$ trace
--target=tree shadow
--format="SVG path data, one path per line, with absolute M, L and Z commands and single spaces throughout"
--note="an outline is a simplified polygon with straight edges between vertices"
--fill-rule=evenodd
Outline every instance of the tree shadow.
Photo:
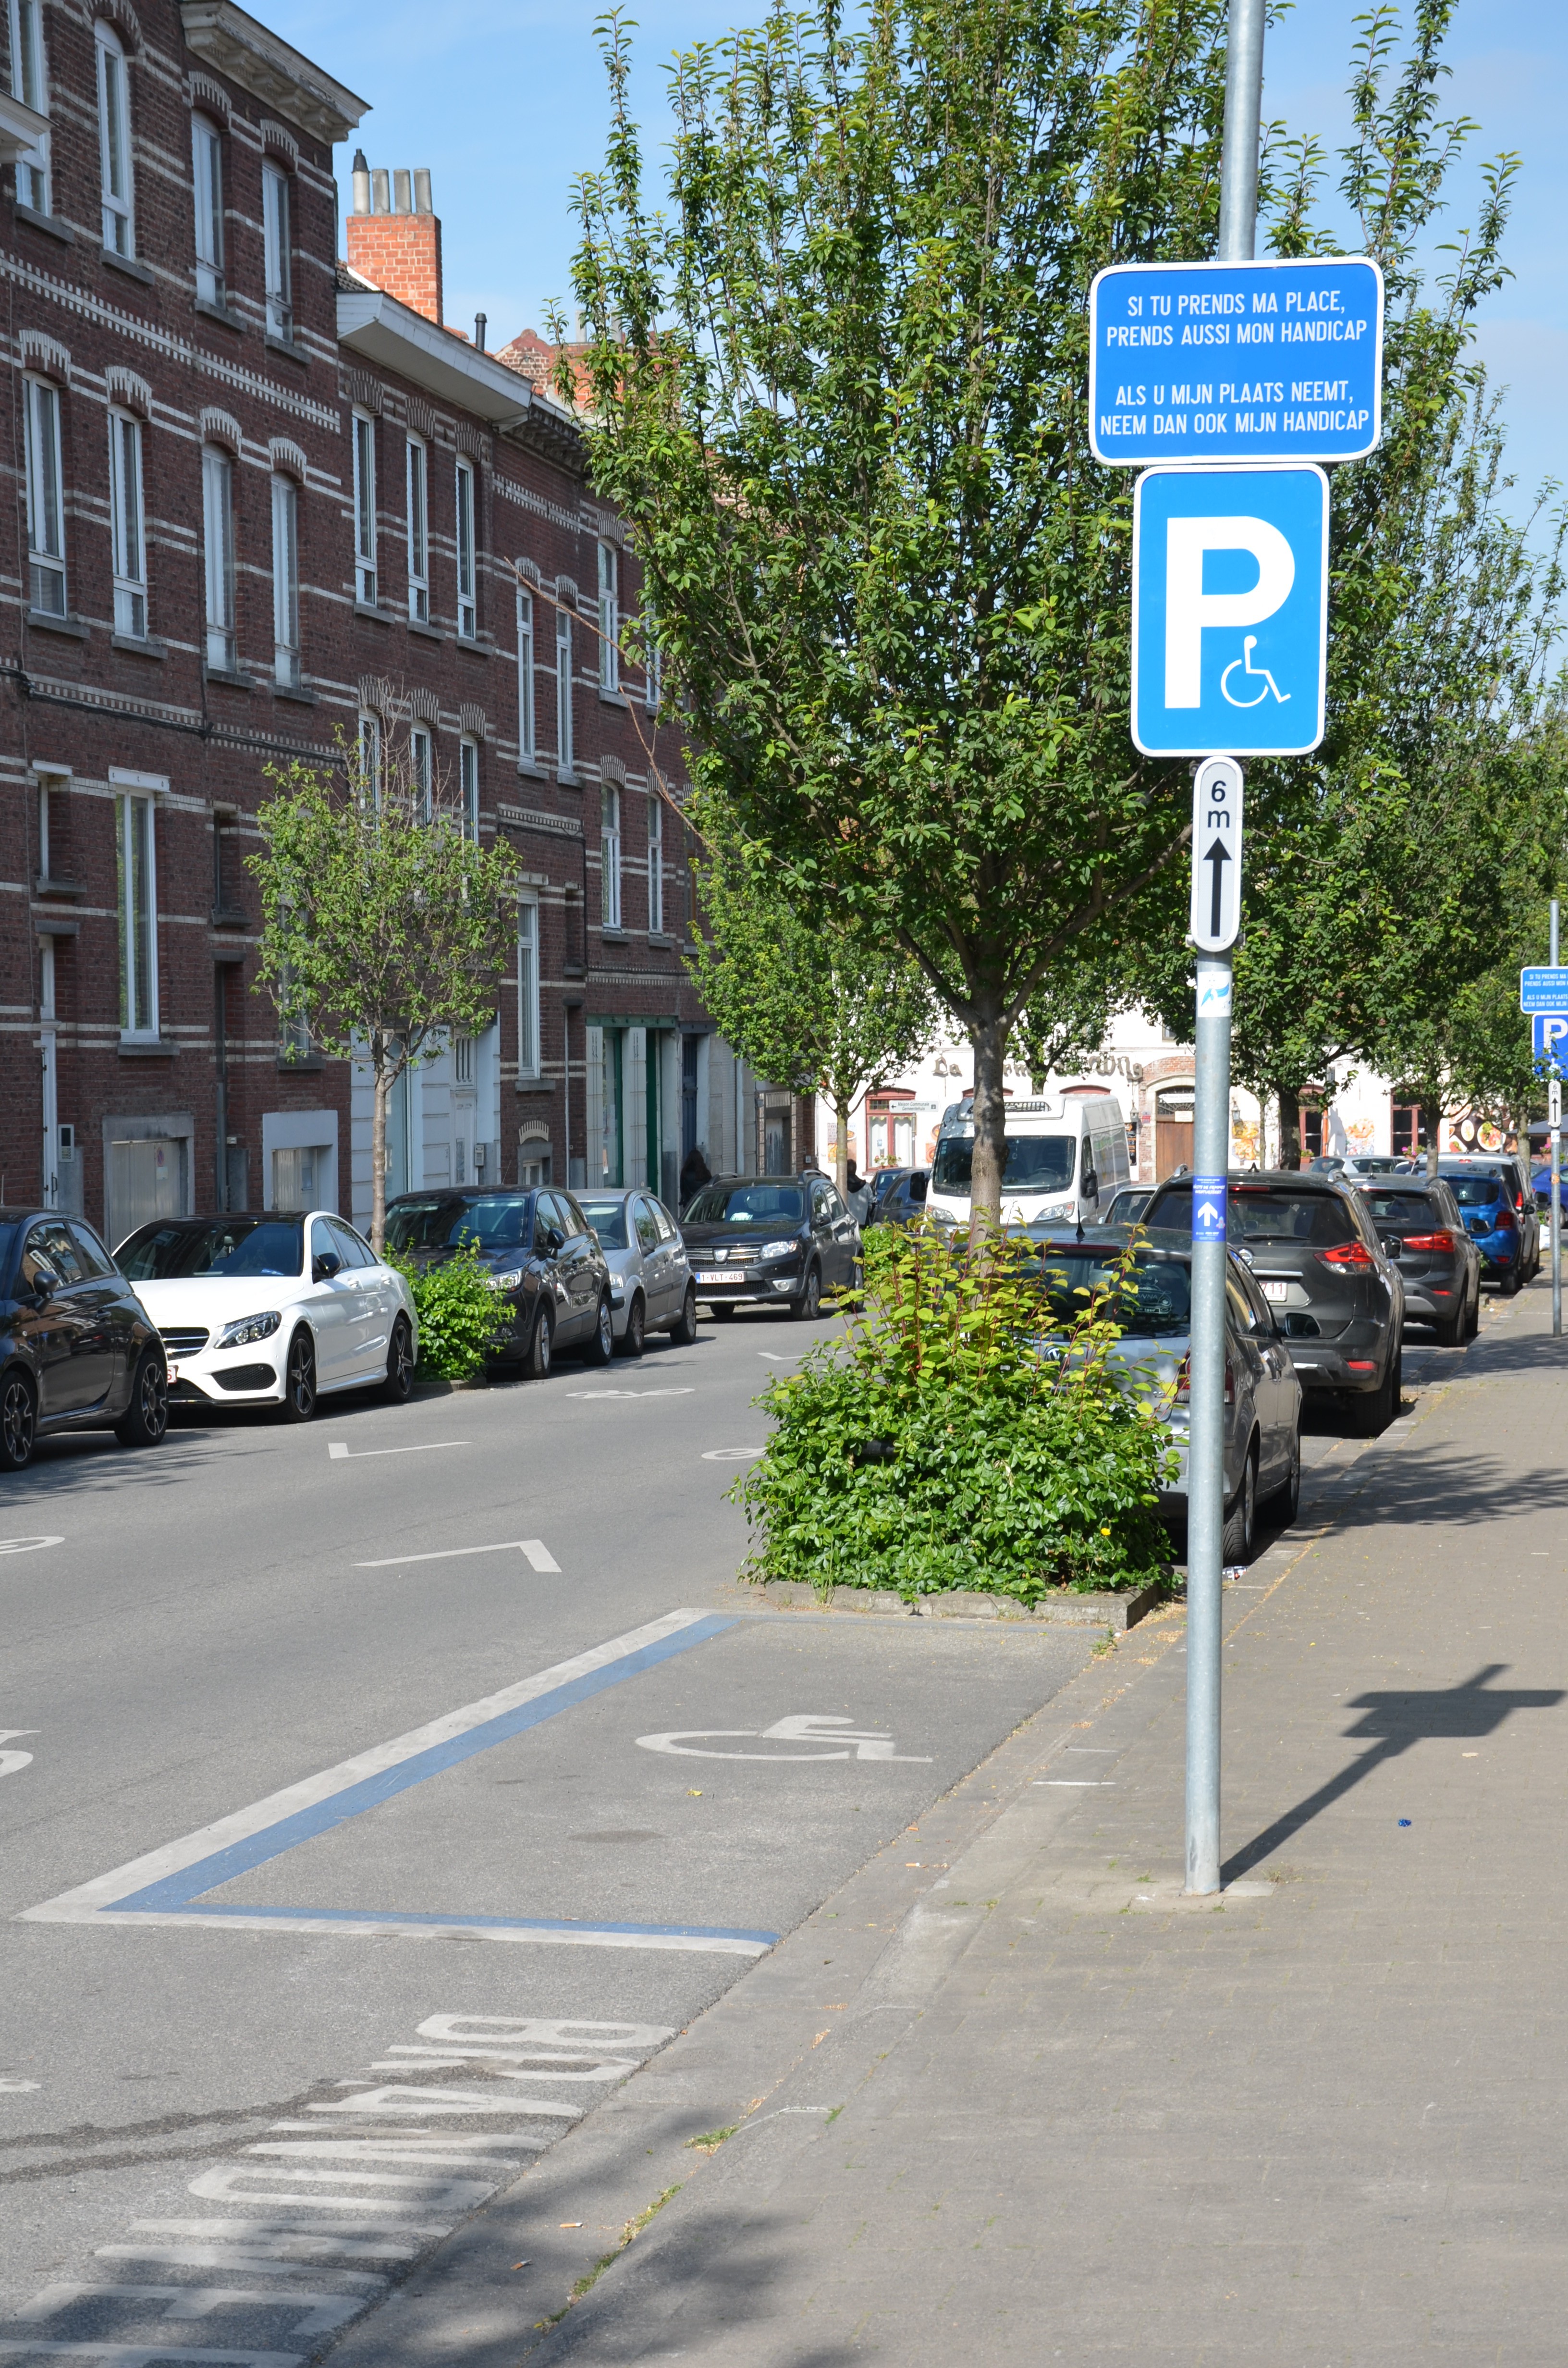
M 1233 1882 L 1261 1862 L 1371 1773 L 1410 1750 L 1422 1739 L 1487 1738 L 1516 1711 L 1558 1707 L 1566 1698 L 1563 1688 L 1489 1691 L 1490 1681 L 1503 1673 L 1508 1664 L 1484 1665 L 1472 1678 L 1450 1689 L 1367 1693 L 1346 1706 L 1365 1713 L 1345 1739 L 1370 1738 L 1370 1748 L 1307 1798 L 1284 1814 L 1225 1863 L 1222 1881 Z
M 1355 1493 L 1329 1498 L 1336 1531 L 1397 1525 L 1436 1524 L 1461 1529 L 1490 1522 L 1505 1515 L 1568 1512 L 1568 1467 L 1553 1464 L 1525 1468 L 1477 1452 L 1463 1452 L 1443 1444 L 1426 1451 L 1405 1446 L 1365 1467 L 1359 1459 L 1342 1467 L 1320 1464 L 1308 1468 L 1303 1476 L 1308 1520 L 1320 1517 L 1321 1492 L 1349 1483 Z

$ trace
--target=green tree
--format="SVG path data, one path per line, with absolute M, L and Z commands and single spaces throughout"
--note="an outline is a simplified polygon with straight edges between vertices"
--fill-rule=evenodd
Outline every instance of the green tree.
M 451 1032 L 477 1032 L 494 1018 L 498 975 L 516 933 L 516 875 L 510 854 L 466 837 L 461 811 L 443 778 L 426 783 L 415 774 L 405 739 L 391 743 L 372 778 L 358 752 L 345 748 L 342 771 L 329 776 L 297 763 L 267 771 L 278 791 L 257 813 L 265 848 L 247 860 L 260 885 L 263 917 L 257 986 L 270 991 L 283 1022 L 302 1023 L 324 1053 L 369 1064 L 373 1084 L 371 1240 L 379 1252 L 384 1242 L 387 1114 L 390 1093 L 403 1072 L 438 1053 Z
M 699 877 L 699 928 L 687 966 L 724 1038 L 769 1082 L 800 1093 L 823 1091 L 835 1112 L 835 1173 L 841 1192 L 846 1189 L 849 1111 L 867 1088 L 919 1056 L 931 1036 L 935 1016 L 930 990 L 921 972 L 897 944 L 878 946 L 862 935 L 805 918 L 766 862 L 733 837 L 710 837 Z

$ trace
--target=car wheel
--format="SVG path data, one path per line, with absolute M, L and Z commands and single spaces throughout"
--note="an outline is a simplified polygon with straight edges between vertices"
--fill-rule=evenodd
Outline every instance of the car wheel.
M 1290 1464 L 1286 1479 L 1270 1496 L 1261 1508 L 1267 1523 L 1288 1529 L 1296 1522 L 1300 1508 L 1301 1465 L 1301 1436 L 1299 1427 L 1291 1443 Z
M 411 1329 L 406 1317 L 400 1315 L 395 1321 L 389 1345 L 386 1373 L 383 1388 L 384 1395 L 392 1404 L 407 1403 L 414 1392 L 415 1361 Z
M 525 1358 L 525 1370 L 529 1378 L 541 1379 L 547 1376 L 551 1369 L 552 1343 L 552 1324 L 549 1306 L 541 1304 L 539 1309 Z
M 698 1307 L 695 1288 L 688 1284 L 678 1322 L 673 1328 L 672 1337 L 675 1341 L 685 1348 L 695 1344 L 698 1335 Z
M 585 1360 L 593 1366 L 603 1366 L 609 1363 L 614 1353 L 613 1319 L 610 1302 L 608 1295 L 601 1298 L 598 1304 L 594 1329 L 584 1349 Z
M 633 1358 L 640 1357 L 643 1352 L 645 1345 L 645 1305 L 641 1293 L 634 1293 L 628 1313 L 627 1321 L 620 1345 L 622 1354 Z
M 315 1411 L 317 1396 L 316 1364 L 312 1336 L 301 1326 L 291 1338 L 286 1362 L 282 1411 L 284 1419 L 292 1423 L 302 1423 L 312 1418 Z
M 1502 1286 L 1503 1295 L 1511 1298 L 1517 1295 L 1522 1287 L 1523 1278 L 1519 1263 L 1517 1259 L 1505 1276 Z
M 821 1281 L 819 1269 L 814 1265 L 808 1269 L 801 1296 L 790 1304 L 790 1311 L 792 1317 L 801 1321 L 816 1321 L 821 1312 Z
M 167 1377 L 165 1359 L 160 1351 L 150 1347 L 143 1350 L 135 1370 L 130 1405 L 125 1415 L 115 1426 L 115 1435 L 122 1446 L 139 1448 L 158 1444 L 164 1438 L 168 1429 Z
M 21 1366 L 13 1366 L 0 1382 L 0 1469 L 16 1472 L 25 1469 L 33 1458 L 37 1429 L 37 1392 L 29 1374 Z
M 710 1304 L 709 1313 L 715 1321 L 727 1322 L 732 1321 L 736 1311 L 733 1304 Z
M 1436 1322 L 1433 1328 L 1437 1344 L 1447 1348 L 1458 1347 L 1469 1337 L 1467 1329 L 1470 1315 L 1468 1296 L 1458 1311 L 1451 1316 Z
M 1478 1336 L 1480 1328 L 1480 1284 L 1478 1277 L 1474 1292 L 1470 1304 L 1469 1314 L 1463 1338 L 1467 1341 L 1473 1341 Z
M 1226 1566 L 1244 1565 L 1251 1560 L 1256 1531 L 1257 1464 L 1256 1452 L 1249 1448 L 1241 1485 L 1234 1501 L 1227 1515 L 1222 1536 L 1221 1561 Z
M 1371 1392 L 1358 1396 L 1349 1401 L 1350 1435 L 1364 1438 L 1378 1437 L 1395 1417 L 1399 1408 L 1400 1359 L 1397 1350 L 1381 1383 Z

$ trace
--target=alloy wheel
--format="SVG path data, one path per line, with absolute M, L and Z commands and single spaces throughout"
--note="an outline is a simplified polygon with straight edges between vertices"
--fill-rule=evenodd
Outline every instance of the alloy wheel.
M 12 1372 L 0 1388 L 0 1462 L 7 1470 L 21 1470 L 30 1462 L 36 1441 L 36 1398 L 29 1378 L 20 1371 Z

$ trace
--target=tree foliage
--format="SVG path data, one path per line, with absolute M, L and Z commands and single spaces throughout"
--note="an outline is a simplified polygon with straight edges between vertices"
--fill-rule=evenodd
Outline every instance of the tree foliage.
M 426 784 L 415 771 L 406 744 L 391 745 L 372 777 L 357 751 L 345 750 L 341 772 L 328 776 L 298 763 L 268 771 L 278 793 L 258 810 L 264 848 L 247 860 L 260 885 L 263 913 L 258 985 L 270 991 L 283 1022 L 302 1022 L 324 1053 L 369 1064 L 373 1087 L 371 1238 L 379 1252 L 384 1238 L 387 1106 L 391 1091 L 405 1070 L 439 1053 L 451 1032 L 477 1033 L 494 1019 L 498 974 L 515 939 L 517 882 L 511 856 L 502 846 L 484 848 L 466 835 L 461 809 L 442 778 Z

